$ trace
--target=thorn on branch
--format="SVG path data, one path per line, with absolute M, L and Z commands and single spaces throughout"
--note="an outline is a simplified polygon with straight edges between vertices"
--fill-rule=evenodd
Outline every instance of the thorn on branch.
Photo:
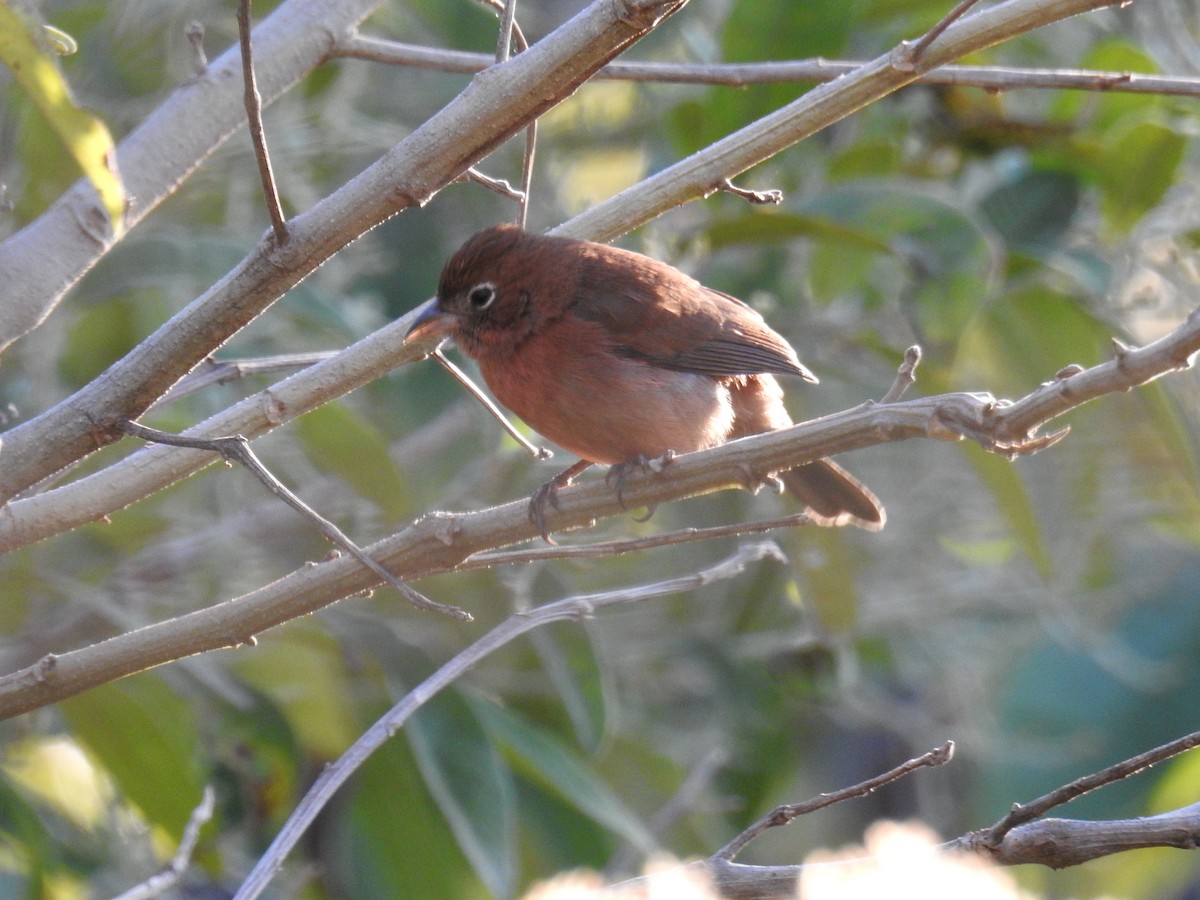
M 778 205 L 784 200 L 782 191 L 775 189 L 764 191 L 757 191 L 736 186 L 730 179 L 723 179 L 719 185 L 719 189 L 743 198 L 752 204 L 761 205 Z

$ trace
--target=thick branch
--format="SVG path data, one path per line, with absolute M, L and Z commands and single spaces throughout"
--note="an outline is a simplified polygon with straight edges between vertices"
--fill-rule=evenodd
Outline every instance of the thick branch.
M 983 853 L 1003 865 L 1037 864 L 1057 869 L 1078 865 L 1104 856 L 1135 849 L 1162 847 L 1195 850 L 1200 844 L 1200 803 L 1158 815 L 1125 820 L 1093 821 L 1054 818 L 1044 819 L 1014 828 L 995 847 L 974 834 L 958 839 L 953 845 Z

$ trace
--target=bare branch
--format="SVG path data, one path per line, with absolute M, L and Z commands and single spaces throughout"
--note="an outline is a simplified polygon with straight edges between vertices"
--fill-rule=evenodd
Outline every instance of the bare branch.
M 989 91 L 1008 91 L 1020 89 L 1090 91 L 1200 97 L 1200 77 L 1075 69 L 1033 69 L 1001 66 L 945 65 L 919 76 L 914 83 L 978 88 Z M 644 82 L 698 84 L 739 87 L 757 84 L 830 82 L 866 65 L 866 61 L 817 59 L 740 63 L 682 63 L 613 61 L 600 70 L 594 79 Z M 395 42 L 354 33 L 338 45 L 334 55 L 385 63 L 469 74 L 483 70 L 494 63 L 492 55 Z
M 746 829 L 728 844 L 713 855 L 713 859 L 729 862 L 753 840 L 771 828 L 788 824 L 801 816 L 847 800 L 869 795 L 879 788 L 908 775 L 921 768 L 942 766 L 953 758 L 954 742 L 948 741 L 942 745 L 905 762 L 889 771 L 855 785 L 829 793 L 825 793 L 800 804 L 779 806 Z
M 185 34 L 192 51 L 193 70 L 197 77 L 204 75 L 208 67 L 208 63 L 203 44 L 205 29 L 201 22 L 193 20 L 185 28 Z
M 201 829 L 212 817 L 215 804 L 215 792 L 209 784 L 204 788 L 201 801 L 194 809 L 190 816 L 177 849 L 167 867 L 144 882 L 117 896 L 114 900 L 151 900 L 162 895 L 175 886 L 190 865 L 191 857 L 198 842 Z
M 607 558 L 660 547 L 724 537 L 741 536 L 786 528 L 810 525 L 812 520 L 805 514 L 795 514 L 790 516 L 767 520 L 701 528 L 696 527 L 637 538 L 568 546 L 558 545 L 525 549 L 517 551 L 483 553 L 470 556 L 457 567 L 459 571 L 482 568 L 489 568 L 499 565 L 524 564 L 555 559 L 586 559 Z
M 900 400 L 909 387 L 916 382 L 915 371 L 921 359 L 922 352 L 919 346 L 913 345 L 906 350 L 903 362 L 899 368 L 894 383 L 881 399 L 881 403 L 891 403 Z
M 241 89 L 239 48 L 235 45 L 206 67 L 203 75 L 178 88 L 116 147 L 117 164 L 129 196 L 137 198 L 125 212 L 126 234 L 175 190 L 210 155 L 246 121 Z M 45 319 L 51 313 L 69 288 L 117 243 L 112 231 L 80 228 L 80 223 L 91 222 L 99 200 L 89 183 L 81 178 L 36 220 L 0 244 L 0 282 L 7 286 L 5 303 L 0 305 L 0 350 Z M 327 58 L 340 36 L 353 28 L 379 5 L 379 0 L 291 0 L 280 4 L 255 32 L 259 60 L 272 60 L 260 73 L 260 90 L 269 103 Z
M 250 15 L 251 0 L 238 0 L 237 17 L 244 87 L 244 104 L 247 116 L 248 128 L 257 161 L 265 202 L 270 218 L 276 242 L 281 245 L 288 241 L 289 234 L 282 210 L 267 147 L 262 120 L 262 99 L 259 93 L 254 72 Z
M 761 205 L 777 205 L 783 202 L 783 192 L 773 189 L 765 191 L 758 191 L 746 189 L 737 186 L 729 179 L 724 179 L 719 186 L 721 190 L 743 198 L 752 204 Z
M 661 502 L 687 495 L 688 490 L 711 491 L 745 484 L 748 472 L 780 471 L 804 461 L 881 442 L 921 436 L 955 441 L 967 435 L 996 452 L 1032 452 L 1062 438 L 1062 433 L 1030 439 L 1038 425 L 1105 393 L 1123 391 L 1185 366 L 1191 355 L 1200 350 L 1200 314 L 1193 312 L 1181 326 L 1150 345 L 1126 354 L 1124 363 L 1106 362 L 1069 379 L 1067 391 L 1051 382 L 1018 402 L 998 401 L 986 394 L 956 394 L 858 409 L 767 436 L 744 439 L 707 452 L 717 467 L 728 461 L 730 468 L 716 469 L 689 485 L 676 484 L 677 492 L 646 500 L 625 490 L 630 503 Z M 153 446 L 81 480 L 0 507 L 0 552 L 7 552 L 104 516 L 209 465 L 212 457 L 187 450 Z M 196 437 L 238 433 L 252 438 L 327 401 L 398 361 L 418 358 L 424 351 L 416 344 L 402 344 L 415 316 L 415 310 L 325 362 L 310 367 L 184 432 Z M 798 430 L 820 429 L 819 453 L 800 460 L 793 444 L 765 461 L 754 452 L 741 459 L 742 449 L 771 443 Z M 658 476 L 661 484 L 672 484 L 682 470 L 679 459 Z M 582 525 L 605 512 L 584 509 L 569 525 Z M 586 484 L 559 494 L 560 502 L 586 488 Z M 476 546 L 471 552 L 496 547 Z M 561 515 L 550 518 L 566 524 Z
M 921 56 L 934 41 L 943 34 L 948 27 L 963 16 L 979 0 L 961 0 L 954 8 L 917 41 L 903 47 L 900 57 L 904 65 L 915 65 Z
M 1079 865 L 1105 856 L 1136 849 L 1164 847 L 1194 851 L 1200 844 L 1200 802 L 1167 813 L 1127 820 L 1090 821 L 1052 818 L 1037 821 L 1013 828 L 993 847 L 986 833 L 968 835 L 953 842 L 952 846 L 980 852 L 1002 865 L 1036 864 L 1058 869 Z
M 544 447 L 534 445 L 520 433 L 503 412 L 473 381 L 469 376 L 443 354 L 439 347 L 431 353 L 432 358 L 456 379 L 462 387 L 468 391 L 519 445 L 537 459 L 548 459 L 553 457 L 553 452 Z
M 1067 784 L 1027 804 L 1015 804 L 1013 808 L 1005 817 L 990 828 L 977 834 L 979 843 L 990 848 L 998 847 L 1008 833 L 1018 826 L 1039 818 L 1054 807 L 1070 802 L 1089 792 L 1127 778 L 1163 761 L 1200 745 L 1200 732 L 1196 732 L 1175 740 Z
M 915 65 L 896 66 L 894 52 L 887 53 L 840 77 L 837 81 L 817 86 L 799 99 L 589 209 L 555 229 L 550 233 L 607 241 L 679 205 L 708 195 L 722 183 L 872 102 L 912 82 L 922 74 L 964 55 L 1061 18 L 1114 4 L 1106 0 L 1010 0 L 951 24 L 933 45 L 929 46 Z
M 193 438 L 161 431 L 126 420 L 119 425 L 125 433 L 149 442 L 216 453 L 228 461 L 241 464 L 269 490 L 315 525 L 328 540 L 342 548 L 395 589 L 418 609 L 440 612 L 462 621 L 470 621 L 474 618 L 462 609 L 433 602 L 403 582 L 363 551 L 343 532 L 334 524 L 320 515 L 280 481 L 261 463 L 245 438 L 239 435 L 210 438 Z

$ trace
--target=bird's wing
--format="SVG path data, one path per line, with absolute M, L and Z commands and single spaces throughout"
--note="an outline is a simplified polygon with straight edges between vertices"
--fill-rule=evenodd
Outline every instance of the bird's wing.
M 606 277 L 613 270 L 602 265 L 585 267 L 583 283 L 573 313 L 602 325 L 614 341 L 614 352 L 665 368 L 719 377 L 768 373 L 797 376 L 814 383 L 817 379 L 801 364 L 788 342 L 769 327 L 756 311 L 732 296 L 705 287 L 663 263 L 638 256 L 635 274 L 626 263 L 619 283 Z

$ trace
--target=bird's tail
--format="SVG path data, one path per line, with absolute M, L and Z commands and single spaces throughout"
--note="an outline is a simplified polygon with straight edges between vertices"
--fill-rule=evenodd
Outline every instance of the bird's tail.
M 886 512 L 881 503 L 869 489 L 843 468 L 830 460 L 824 459 L 778 474 L 788 491 L 807 506 L 813 519 L 817 524 L 831 526 L 853 524 L 871 531 L 880 530 L 886 522 Z

